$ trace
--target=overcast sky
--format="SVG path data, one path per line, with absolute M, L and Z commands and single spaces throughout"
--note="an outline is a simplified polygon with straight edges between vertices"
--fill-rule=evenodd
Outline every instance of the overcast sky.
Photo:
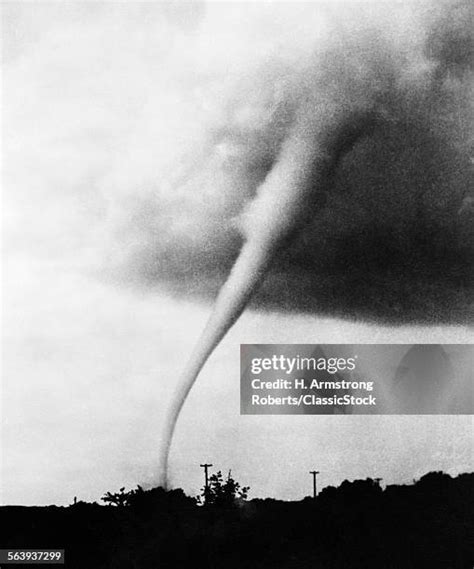
M 213 237 L 206 229 L 207 222 L 219 236 L 219 207 L 196 211 L 196 201 L 153 184 L 170 170 L 177 149 L 186 155 L 203 130 L 219 130 L 226 110 L 213 103 L 232 92 L 236 78 L 257 53 L 273 53 L 275 41 L 246 41 L 269 22 L 259 14 L 235 19 L 240 9 L 211 10 L 198 38 L 189 39 L 204 10 L 197 2 L 184 9 L 151 3 L 10 3 L 3 3 L 3 116 L 4 204 L 2 428 L 2 502 L 22 504 L 71 503 L 73 498 L 96 500 L 106 491 L 156 482 L 158 453 L 165 413 L 180 372 L 209 313 L 211 305 L 195 301 L 189 294 L 171 294 L 169 283 L 147 287 L 149 251 L 160 251 L 159 259 L 176 278 L 175 255 L 182 264 L 195 257 L 200 246 L 212 249 Z M 385 483 L 408 482 L 432 469 L 454 474 L 472 469 L 472 419 L 468 416 L 239 416 L 239 343 L 468 343 L 473 333 L 466 326 L 394 327 L 356 323 L 310 315 L 248 310 L 211 358 L 189 398 L 179 421 L 171 457 L 171 482 L 196 495 L 202 485 L 201 462 L 209 462 L 251 487 L 250 496 L 298 499 L 311 492 L 310 469 L 320 470 L 319 487 L 349 479 L 380 476 Z M 215 200 L 214 186 L 231 192 L 236 179 L 215 171 L 212 160 L 196 179 L 186 170 L 183 174 Z M 278 31 L 289 16 L 299 25 L 300 41 L 285 63 L 300 60 L 315 26 L 286 6 L 272 24 Z M 218 80 L 231 59 L 233 76 L 222 85 Z M 172 221 L 184 208 L 194 223 Z M 257 119 L 244 108 L 241 120 L 246 124 Z M 232 144 L 218 150 L 225 156 L 237 151 Z M 190 172 L 201 158 L 192 156 Z M 159 206 L 149 203 L 156 192 Z M 172 186 L 180 188 L 179 172 Z

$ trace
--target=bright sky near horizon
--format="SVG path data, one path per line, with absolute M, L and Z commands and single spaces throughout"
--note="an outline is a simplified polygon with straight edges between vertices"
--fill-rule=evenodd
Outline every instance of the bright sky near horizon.
M 62 267 L 38 267 L 35 271 L 30 264 L 27 269 L 28 279 L 9 266 L 4 287 L 4 338 L 2 459 L 2 502 L 27 504 L 70 503 L 73 497 L 96 501 L 108 490 L 153 483 L 158 469 L 157 459 L 164 414 L 177 378 L 207 315 L 209 308 L 157 295 L 140 295 L 108 286 Z M 171 459 L 172 483 L 196 495 L 203 481 L 199 464 L 206 460 L 224 471 L 231 469 L 237 479 L 251 486 L 253 497 L 273 496 L 285 499 L 299 499 L 311 491 L 309 469 L 320 469 L 319 487 L 349 479 L 381 476 L 385 483 L 409 482 L 429 470 L 443 470 L 452 474 L 472 470 L 472 417 L 464 416 L 239 416 L 239 343 L 274 343 L 343 342 L 404 343 L 408 332 L 413 342 L 467 343 L 471 333 L 462 327 L 416 328 L 384 328 L 321 318 L 247 312 L 215 353 L 190 396 L 178 426 Z

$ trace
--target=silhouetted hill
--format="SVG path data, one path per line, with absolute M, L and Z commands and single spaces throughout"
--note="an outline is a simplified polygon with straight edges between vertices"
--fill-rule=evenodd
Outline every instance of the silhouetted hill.
M 439 472 L 427 474 L 413 485 L 380 487 L 374 479 L 345 481 L 337 488 L 325 487 L 316 500 L 306 498 L 298 503 L 269 499 L 239 500 L 232 506 L 200 506 L 180 490 L 168 492 L 160 488 L 108 495 L 120 497 L 121 506 L 106 506 L 81 502 L 68 507 L 32 507 L 8 506 L 0 508 L 1 548 L 61 548 L 66 550 L 66 567 L 86 569 L 155 569 L 196 567 L 237 569 L 357 569 L 472 569 L 474 562 L 474 474 L 463 474 L 454 478 Z

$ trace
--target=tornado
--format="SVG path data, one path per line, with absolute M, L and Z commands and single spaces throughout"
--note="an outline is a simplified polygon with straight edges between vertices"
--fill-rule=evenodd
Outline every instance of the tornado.
M 210 317 L 180 378 L 166 421 L 161 458 L 163 487 L 170 488 L 169 457 L 175 428 L 182 409 L 191 390 L 209 357 L 242 313 L 264 277 L 277 253 L 312 219 L 316 205 L 324 194 L 337 164 L 341 157 L 350 150 L 358 139 L 371 131 L 374 125 L 374 115 L 372 111 L 354 113 L 349 117 L 331 116 L 329 120 L 320 116 L 309 103 L 299 114 L 292 129 L 283 144 L 275 164 L 258 190 L 256 199 L 242 215 L 242 227 L 246 240 L 234 265 L 216 300 Z
M 174 433 L 179 416 L 189 393 L 209 357 L 241 314 L 280 251 L 314 219 L 333 183 L 339 163 L 361 139 L 370 136 L 381 126 L 386 132 L 400 124 L 400 132 L 411 130 L 431 143 L 431 137 L 447 140 L 451 135 L 447 127 L 460 110 L 465 108 L 472 72 L 473 41 L 470 24 L 472 11 L 465 1 L 433 15 L 433 23 L 425 14 L 419 13 L 426 35 L 409 45 L 410 59 L 404 49 L 395 48 L 391 35 L 364 33 L 359 37 L 347 32 L 348 43 L 328 50 L 326 56 L 316 51 L 294 83 L 299 85 L 289 95 L 294 113 L 274 157 L 273 165 L 257 190 L 255 198 L 242 213 L 240 218 L 244 244 L 227 280 L 219 293 L 209 320 L 178 383 L 167 418 L 160 459 L 165 487 L 169 485 L 169 457 Z M 412 190 L 413 194 L 422 191 L 415 180 Z M 438 113 L 444 108 L 447 118 L 439 118 Z M 453 122 L 453 129 L 461 128 Z

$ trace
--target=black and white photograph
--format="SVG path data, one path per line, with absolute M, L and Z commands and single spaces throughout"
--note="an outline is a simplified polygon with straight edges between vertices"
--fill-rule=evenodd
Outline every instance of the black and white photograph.
M 2 300 L 0 475 L 0 568 L 53 564 L 75 569 L 470 569 L 474 568 L 474 4 L 469 0 L 1 0 L 0 153 L 1 158 Z

